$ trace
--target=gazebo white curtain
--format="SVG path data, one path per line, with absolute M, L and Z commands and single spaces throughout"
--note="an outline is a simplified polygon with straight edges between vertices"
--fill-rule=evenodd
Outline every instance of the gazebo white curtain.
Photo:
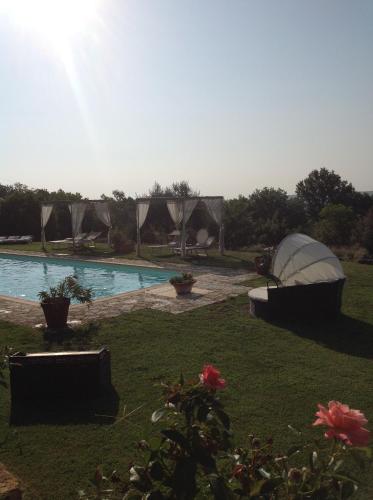
M 138 202 L 136 207 L 137 229 L 137 255 L 141 254 L 140 253 L 141 238 L 140 237 L 140 230 L 144 223 L 146 219 L 148 213 L 150 202 L 151 201 L 141 201 L 143 202 Z
M 148 213 L 149 207 L 150 202 L 148 201 L 146 202 L 142 202 L 137 204 L 137 219 L 138 227 L 141 229 L 146 219 Z
M 203 200 L 208 211 L 211 216 L 218 225 L 219 227 L 219 249 L 222 254 L 224 250 L 224 237 L 223 214 L 223 199 L 217 198 L 219 199 L 213 198 L 205 198 Z
M 182 201 L 176 200 L 168 200 L 167 202 L 167 206 L 170 216 L 174 223 L 177 229 L 182 221 L 183 217 L 183 205 Z
M 183 223 L 186 225 L 190 218 L 199 200 L 197 199 L 190 199 L 185 200 L 184 212 Z
M 70 213 L 71 211 L 72 234 L 74 240 L 82 231 L 82 224 L 84 217 L 87 205 L 87 203 L 81 202 L 77 202 L 69 205 Z
M 53 210 L 53 204 L 43 204 L 41 208 L 41 235 L 42 245 L 44 249 L 45 247 L 46 240 L 45 237 L 45 228 L 48 222 L 50 217 Z
M 186 225 L 190 218 L 199 200 L 197 199 L 187 199 L 183 201 L 183 218 L 182 220 L 183 224 L 182 229 L 182 233 L 181 246 L 182 256 L 185 256 L 186 238 Z
M 95 210 L 96 214 L 99 220 L 108 227 L 108 244 L 110 247 L 110 237 L 111 227 L 112 229 L 109 207 L 107 202 L 95 202 L 93 203 Z

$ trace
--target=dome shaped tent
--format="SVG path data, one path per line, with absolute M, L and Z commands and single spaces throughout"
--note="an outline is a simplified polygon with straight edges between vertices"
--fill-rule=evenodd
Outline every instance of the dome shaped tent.
M 272 275 L 267 275 L 276 282 L 276 286 L 271 286 L 256 288 L 249 291 L 250 311 L 252 315 L 265 318 L 276 318 L 280 317 L 291 318 L 295 316 L 300 317 L 333 317 L 340 312 L 342 293 L 345 277 L 342 267 L 337 257 L 323 244 L 304 234 L 292 234 L 283 239 L 276 250 L 272 264 Z
M 272 268 L 272 272 L 281 282 L 283 286 L 290 286 L 294 285 L 336 281 L 345 277 L 342 267 L 338 258 L 332 253 L 330 249 L 323 244 L 304 234 L 296 233 L 286 237 L 280 242 L 273 259 Z

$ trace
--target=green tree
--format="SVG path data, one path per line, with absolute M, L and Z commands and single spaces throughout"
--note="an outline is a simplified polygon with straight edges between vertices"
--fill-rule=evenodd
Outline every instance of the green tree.
M 288 196 L 285 190 L 265 187 L 264 188 L 255 190 L 249 198 L 249 209 L 253 218 L 270 219 L 273 215 L 275 211 L 282 215 L 286 212 L 288 201 Z
M 224 219 L 225 233 L 225 242 L 226 248 L 232 249 L 246 246 L 253 243 L 251 222 L 249 218 L 249 205 L 248 198 L 241 195 L 238 198 L 225 201 L 225 215 Z
M 285 236 L 291 232 L 300 231 L 305 227 L 306 219 L 303 205 L 298 198 L 289 198 L 285 190 L 265 187 L 265 188 L 255 190 L 249 198 L 248 203 L 249 221 L 252 228 L 252 237 L 255 243 L 261 243 L 267 245 L 276 245 Z
M 194 190 L 190 185 L 188 181 L 183 180 L 181 181 L 172 183 L 171 186 L 162 187 L 159 182 L 155 181 L 152 187 L 149 191 L 149 196 L 154 197 L 183 197 L 185 198 L 199 196 L 199 191 Z
M 332 204 L 323 208 L 320 213 L 320 220 L 316 224 L 314 228 L 315 236 L 326 244 L 343 245 L 349 245 L 351 242 L 353 234 L 353 230 L 356 222 L 356 216 L 351 208 L 340 204 Z
M 317 219 L 322 209 L 329 204 L 341 204 L 352 207 L 356 192 L 353 186 L 347 180 L 343 180 L 338 174 L 325 168 L 318 170 L 314 170 L 309 174 L 307 178 L 299 182 L 296 187 L 296 195 L 304 202 L 307 213 L 313 220 Z
M 365 247 L 372 256 L 373 254 L 373 208 L 371 208 L 364 218 L 363 221 L 363 233 L 362 242 Z

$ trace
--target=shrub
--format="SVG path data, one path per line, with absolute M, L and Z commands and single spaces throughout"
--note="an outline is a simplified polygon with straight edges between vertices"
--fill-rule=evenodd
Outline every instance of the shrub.
M 340 204 L 336 205 L 329 205 L 323 208 L 320 212 L 320 220 L 314 225 L 314 232 L 315 236 L 326 244 L 343 245 L 349 245 L 352 240 L 354 226 L 357 218 L 351 208 Z
M 365 246 L 369 253 L 373 255 L 373 209 L 370 209 L 366 216 L 364 217 L 363 222 L 363 229 L 362 242 L 364 246 Z
M 128 238 L 125 232 L 115 227 L 111 234 L 111 243 L 116 253 L 128 254 L 134 251 L 135 245 L 133 241 Z
M 156 443 L 143 440 L 138 443 L 138 448 L 145 454 L 141 464 L 131 463 L 128 476 L 122 481 L 115 471 L 107 479 L 98 468 L 93 479 L 96 489 L 95 498 L 81 491 L 81 498 L 116 499 L 190 500 L 196 498 L 213 498 L 217 500 L 231 500 L 243 498 L 269 500 L 324 499 L 333 500 L 350 498 L 356 492 L 358 481 L 348 474 L 349 458 L 354 456 L 358 463 L 364 462 L 363 457 L 370 457 L 370 450 L 365 448 L 371 433 L 365 428 L 366 420 L 362 413 L 336 401 L 329 402 L 328 407 L 318 405 L 317 418 L 313 425 L 327 427 L 324 437 L 309 441 L 304 439 L 301 432 L 291 428 L 296 436 L 296 442 L 284 453 L 275 452 L 272 438 L 262 440 L 251 434 L 241 447 L 234 447 L 230 419 L 218 394 L 226 387 L 226 382 L 213 365 L 205 365 L 199 377 L 186 383 L 182 375 L 177 383 L 163 384 L 164 405 L 153 413 L 151 419 L 154 424 L 161 423 L 160 439 Z

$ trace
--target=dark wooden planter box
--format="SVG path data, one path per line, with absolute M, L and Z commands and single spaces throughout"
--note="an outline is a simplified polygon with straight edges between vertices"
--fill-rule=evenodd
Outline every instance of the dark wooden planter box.
M 70 303 L 70 298 L 62 298 L 52 302 L 42 302 L 41 304 L 44 314 L 48 328 L 54 329 L 65 328 L 67 324 L 67 321 Z
M 110 353 L 108 349 L 103 348 L 97 351 L 37 353 L 17 353 L 9 357 L 10 375 L 10 380 L 12 403 L 22 403 L 28 401 L 41 400 L 78 398 L 83 400 L 88 398 L 99 396 L 102 391 L 111 386 L 111 370 Z

